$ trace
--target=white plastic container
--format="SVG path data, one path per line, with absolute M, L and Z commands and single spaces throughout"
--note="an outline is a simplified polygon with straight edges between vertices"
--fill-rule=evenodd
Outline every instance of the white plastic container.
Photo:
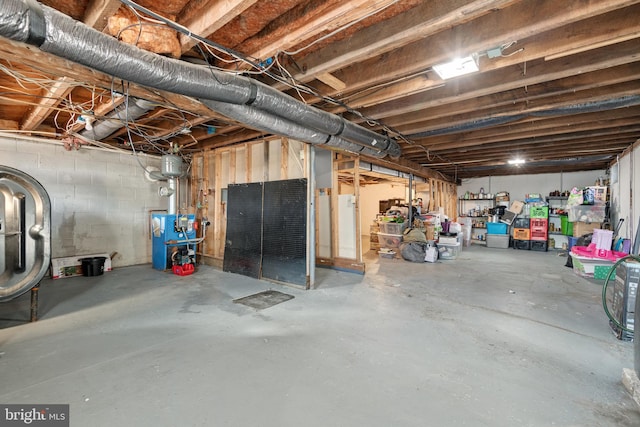
M 438 256 L 440 260 L 455 260 L 458 256 L 461 251 L 460 243 L 450 244 L 446 244 L 438 243 L 437 246 L 438 252 Z

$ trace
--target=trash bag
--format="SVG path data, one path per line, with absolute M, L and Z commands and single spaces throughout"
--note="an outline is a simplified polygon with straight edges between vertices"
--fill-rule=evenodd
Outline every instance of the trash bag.
M 403 242 L 400 246 L 400 251 L 402 258 L 408 261 L 415 262 L 419 262 L 424 263 L 425 261 L 426 250 L 429 245 L 425 242 Z
M 417 228 L 412 228 L 404 231 L 403 241 L 406 242 L 419 242 L 426 243 L 427 241 L 426 237 L 425 232 Z

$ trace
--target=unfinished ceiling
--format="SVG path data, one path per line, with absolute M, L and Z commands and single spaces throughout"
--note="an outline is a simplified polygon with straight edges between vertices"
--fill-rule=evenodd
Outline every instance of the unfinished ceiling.
M 366 160 L 423 176 L 444 177 L 450 180 L 482 176 L 604 169 L 619 154 L 640 138 L 640 20 L 640 0 L 566 0 L 560 4 L 555 0 L 400 0 L 140 0 L 136 3 L 154 13 L 150 14 L 125 0 L 47 0 L 42 3 L 123 42 L 192 64 L 205 64 L 260 81 L 300 101 L 396 140 L 402 150 L 401 157 Z M 93 128 L 105 121 L 114 126 L 100 142 L 112 147 L 158 153 L 179 149 L 185 153 L 254 140 L 270 134 L 212 109 L 195 98 L 130 83 L 45 52 L 22 42 L 0 37 L 0 118 L 0 130 L 62 140 L 72 149 L 86 143 L 80 136 L 88 121 Z M 433 70 L 434 65 L 473 54 L 480 70 L 469 75 L 443 80 Z M 135 116 L 117 110 L 125 101 L 123 94 L 154 102 Z M 527 162 L 516 167 L 507 162 L 518 157 Z M 188 36 L 186 32 L 202 37 L 200 41 Z

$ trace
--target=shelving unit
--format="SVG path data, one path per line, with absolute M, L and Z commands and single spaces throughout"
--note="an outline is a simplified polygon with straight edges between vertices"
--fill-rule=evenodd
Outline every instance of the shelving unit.
M 564 244 L 568 244 L 568 236 L 562 232 L 562 220 L 561 222 L 562 215 L 551 212 L 555 210 L 560 209 L 566 210 L 566 204 L 569 197 L 563 196 L 547 196 L 545 199 L 549 207 L 549 244 L 548 246 L 549 250 L 557 249 L 561 249 Z M 551 245 L 550 239 L 553 239 L 553 245 Z
M 491 198 L 475 199 L 468 199 L 460 198 L 458 201 L 458 211 L 460 217 L 468 217 L 472 219 L 472 228 L 471 243 L 486 245 L 486 224 L 489 220 L 489 209 L 494 208 L 495 206 L 495 199 Z M 473 205 L 473 209 L 469 207 Z

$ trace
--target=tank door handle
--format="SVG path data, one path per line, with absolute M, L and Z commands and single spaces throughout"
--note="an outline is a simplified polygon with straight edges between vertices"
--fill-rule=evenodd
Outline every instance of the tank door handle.
M 24 194 L 15 194 L 16 202 L 18 225 L 18 233 L 19 235 L 18 240 L 19 244 L 17 265 L 15 271 L 21 273 L 25 271 L 26 267 L 26 199 Z

